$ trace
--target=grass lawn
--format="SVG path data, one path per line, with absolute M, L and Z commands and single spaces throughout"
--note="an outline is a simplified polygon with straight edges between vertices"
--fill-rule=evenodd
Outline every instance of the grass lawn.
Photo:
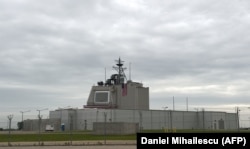
M 43 141 L 75 141 L 94 140 L 105 140 L 103 139 L 110 140 L 136 140 L 136 134 L 130 135 L 105 135 L 107 136 L 101 135 L 95 135 L 88 133 L 81 133 L 77 132 L 69 133 L 59 133 L 55 132 L 45 133 L 24 133 L 13 133 L 9 135 L 6 131 L 6 134 L 0 134 L 0 142 L 8 142 L 9 140 L 12 142 L 24 142 Z

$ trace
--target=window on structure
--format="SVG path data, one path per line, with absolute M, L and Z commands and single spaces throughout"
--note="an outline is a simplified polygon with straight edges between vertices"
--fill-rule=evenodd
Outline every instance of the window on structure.
M 109 101 L 109 97 L 110 99 L 109 95 L 110 97 L 109 91 L 95 91 L 95 94 L 94 99 L 95 103 L 108 103 Z

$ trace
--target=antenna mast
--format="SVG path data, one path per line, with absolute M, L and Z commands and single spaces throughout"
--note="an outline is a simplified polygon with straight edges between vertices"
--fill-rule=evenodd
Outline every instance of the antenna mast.
M 105 81 L 106 79 L 106 66 L 105 68 Z
M 131 82 L 131 61 L 129 64 L 129 79 Z
M 117 83 L 119 84 L 123 82 L 122 79 L 126 79 L 127 80 L 126 76 L 124 72 L 125 69 L 127 69 L 122 67 L 123 65 L 124 60 L 123 62 L 120 58 L 120 56 L 118 60 L 114 60 L 118 63 L 116 65 L 118 66 L 113 66 L 114 69 L 118 71 L 118 76 L 117 80 L 118 82 Z

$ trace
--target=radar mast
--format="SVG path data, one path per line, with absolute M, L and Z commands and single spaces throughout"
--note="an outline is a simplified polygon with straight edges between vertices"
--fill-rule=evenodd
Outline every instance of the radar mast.
M 113 67 L 118 73 L 117 84 L 119 84 L 124 83 L 125 79 L 127 80 L 126 76 L 124 72 L 125 69 L 126 71 L 126 68 L 122 67 L 124 62 L 124 60 L 123 62 L 120 58 L 120 56 L 118 60 L 114 60 L 117 62 L 116 66 L 113 66 Z

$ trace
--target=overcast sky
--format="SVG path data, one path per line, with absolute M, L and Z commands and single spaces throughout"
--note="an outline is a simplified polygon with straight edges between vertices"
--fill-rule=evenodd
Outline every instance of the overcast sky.
M 140 82 L 150 90 L 150 109 L 160 109 L 164 106 L 168 106 L 168 109 L 183 110 L 193 110 L 203 108 L 207 110 L 233 110 L 237 105 L 243 110 L 250 112 L 250 100 L 250 68 L 249 64 L 250 58 L 250 1 L 245 0 L 133 0 L 21 0 L 0 0 L 0 110 L 0 123 L 7 120 L 6 115 L 13 114 L 17 121 L 21 116 L 20 111 L 32 110 L 25 113 L 26 117 L 39 114 L 37 110 L 48 108 L 48 110 L 41 111 L 44 116 L 48 115 L 49 111 L 69 106 L 81 108 L 85 105 L 92 85 L 105 80 L 105 67 L 107 78 L 116 71 L 112 68 L 115 64 L 115 60 L 120 57 L 124 62 L 124 66 L 128 68 L 125 72 L 129 78 L 129 62 L 131 66 L 131 79 L 136 82 Z

